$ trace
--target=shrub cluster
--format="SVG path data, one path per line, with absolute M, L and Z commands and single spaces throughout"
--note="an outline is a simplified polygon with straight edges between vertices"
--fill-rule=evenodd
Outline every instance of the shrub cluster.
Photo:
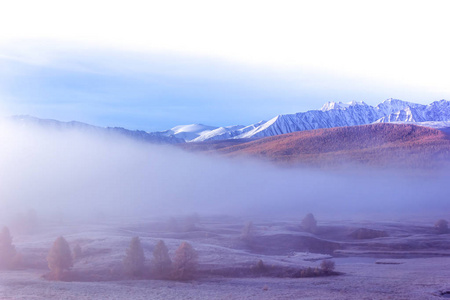
M 435 223 L 435 229 L 436 229 L 438 233 L 443 234 L 447 233 L 449 231 L 448 228 L 448 222 L 442 218 Z

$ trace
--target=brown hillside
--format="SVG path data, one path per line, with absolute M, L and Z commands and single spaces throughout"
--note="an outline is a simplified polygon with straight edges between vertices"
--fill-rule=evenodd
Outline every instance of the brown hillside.
M 216 150 L 233 146 L 249 142 L 249 141 L 253 141 L 255 139 L 229 139 L 225 140 L 210 141 L 198 142 L 182 143 L 175 145 L 186 150 L 193 151 L 205 151 Z
M 450 162 L 450 140 L 448 135 L 438 130 L 414 125 L 396 124 L 373 124 L 361 126 L 344 127 L 297 132 L 265 138 L 254 141 L 246 142 L 226 147 L 217 147 L 213 151 L 228 156 L 251 156 L 282 163 L 324 166 L 337 165 L 351 163 L 379 166 L 434 167 Z M 210 143 L 207 148 L 206 152 L 210 152 L 214 144 Z M 196 149 L 188 144 L 186 148 Z M 201 149 L 200 145 L 196 145 L 197 150 Z

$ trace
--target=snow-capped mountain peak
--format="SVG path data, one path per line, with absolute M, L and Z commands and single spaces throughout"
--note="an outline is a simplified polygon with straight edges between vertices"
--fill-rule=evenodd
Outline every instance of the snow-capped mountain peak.
M 445 100 L 436 101 L 428 105 L 417 104 L 397 99 L 390 98 L 375 106 L 371 106 L 361 101 L 353 101 L 345 103 L 341 102 L 328 102 L 322 106 L 321 110 L 314 110 L 292 114 L 279 115 L 267 121 L 263 121 L 247 126 L 223 127 L 197 132 L 198 136 L 193 139 L 186 139 L 186 141 L 198 141 L 232 139 L 249 138 L 258 138 L 283 134 L 297 131 L 336 127 L 363 125 L 378 122 L 409 122 L 450 121 L 450 102 Z M 180 135 L 174 135 L 178 137 L 183 137 Z
M 187 125 L 182 125 L 176 126 L 168 130 L 160 132 L 162 135 L 167 136 L 173 136 L 177 138 L 181 138 L 185 140 L 186 141 L 192 141 L 202 135 L 207 134 L 212 131 L 218 128 L 219 127 L 205 125 L 201 124 L 191 124 Z
M 187 125 L 182 125 L 176 126 L 170 129 L 175 133 L 173 134 L 178 134 L 183 132 L 188 133 L 201 133 L 205 131 L 210 131 L 216 129 L 217 127 L 200 124 L 191 124 Z
M 272 136 L 299 131 L 326 128 L 363 125 L 367 124 L 391 122 L 399 123 L 405 122 L 437 128 L 437 127 L 446 128 L 450 122 L 450 101 L 442 100 L 436 101 L 426 105 L 408 102 L 397 99 L 390 98 L 375 106 L 368 105 L 362 101 L 358 102 L 354 101 L 346 103 L 338 102 L 328 102 L 319 110 L 313 110 L 292 114 L 278 115 L 267 121 L 262 121 L 247 126 L 239 125 L 220 127 L 197 124 L 181 125 L 162 132 L 148 132 L 136 130 L 129 130 L 122 128 L 104 128 L 78 122 L 62 122 L 54 120 L 46 120 L 25 116 L 16 116 L 11 119 L 21 126 L 37 125 L 60 130 L 81 130 L 92 133 L 98 133 L 117 134 L 142 141 L 154 143 L 167 143 L 196 142 L 212 140 L 241 139 L 251 139 Z
M 352 106 L 361 105 L 368 105 L 362 101 L 353 101 L 345 103 L 341 102 L 333 102 L 331 101 L 326 103 L 322 106 L 321 111 L 328 111 L 338 109 L 346 109 Z

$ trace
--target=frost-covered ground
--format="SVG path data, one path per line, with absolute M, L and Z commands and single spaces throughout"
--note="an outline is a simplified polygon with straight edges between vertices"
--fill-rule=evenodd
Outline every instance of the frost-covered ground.
M 12 232 L 17 250 L 23 254 L 25 269 L 0 272 L 0 299 L 443 299 L 440 293 L 450 291 L 450 234 L 436 234 L 431 225 L 402 222 L 366 223 L 346 222 L 319 222 L 319 230 L 314 234 L 303 232 L 296 222 L 255 222 L 255 233 L 252 242 L 244 242 L 239 237 L 244 221 L 235 219 L 201 218 L 200 222 L 186 231 L 184 220 L 161 221 L 157 222 L 146 220 L 84 225 L 65 224 L 56 226 L 41 226 L 37 233 L 25 235 L 16 235 Z M 182 241 L 189 241 L 199 253 L 199 273 L 195 280 L 184 282 L 160 280 L 134 280 L 123 278 L 121 274 L 121 262 L 132 236 L 140 236 L 147 260 L 147 267 L 150 268 L 153 247 L 160 238 L 167 243 L 171 256 Z M 41 276 L 47 272 L 45 257 L 55 238 L 62 234 L 72 245 L 79 244 L 83 250 L 84 256 L 75 262 L 72 272 L 80 274 L 84 281 L 60 282 L 48 281 Z M 257 275 L 239 272 L 253 267 L 261 258 L 265 265 L 293 268 L 317 267 L 322 259 L 333 256 L 336 263 L 336 270 L 342 275 L 310 278 L 277 278 L 262 274 Z M 352 238 L 348 235 L 358 228 L 367 228 L 386 231 L 388 237 L 360 240 Z

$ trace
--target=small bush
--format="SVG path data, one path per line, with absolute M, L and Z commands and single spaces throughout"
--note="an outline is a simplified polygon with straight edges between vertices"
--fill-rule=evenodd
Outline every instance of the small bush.
M 448 232 L 448 222 L 446 220 L 442 219 L 441 219 L 437 221 L 434 226 L 438 233 L 443 234 Z
M 315 275 L 314 269 L 310 267 L 307 268 L 301 271 L 301 277 L 314 277 Z
M 264 272 L 266 269 L 266 267 L 263 261 L 263 260 L 260 259 L 257 263 L 255 267 L 255 270 L 258 272 Z
M 330 273 L 334 271 L 335 267 L 335 262 L 331 260 L 323 260 L 320 265 L 320 269 L 324 272 L 326 273 Z

